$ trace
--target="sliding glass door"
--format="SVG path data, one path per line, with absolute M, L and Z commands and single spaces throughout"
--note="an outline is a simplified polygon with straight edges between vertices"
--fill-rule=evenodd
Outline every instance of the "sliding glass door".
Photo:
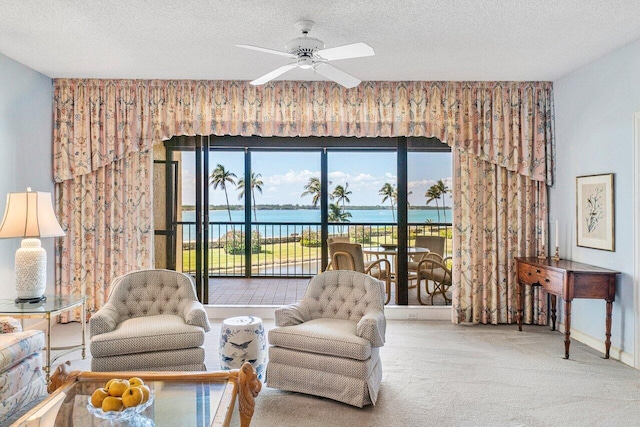
M 329 236 L 344 236 L 367 247 L 377 247 L 381 244 L 397 244 L 400 248 L 397 256 L 398 304 L 407 304 L 407 245 L 412 246 L 417 235 L 431 233 L 444 234 L 450 251 L 450 196 L 445 192 L 434 199 L 427 195 L 430 187 L 441 181 L 450 189 L 451 156 L 444 144 L 425 139 L 416 143 L 403 138 L 360 139 L 350 138 L 285 138 L 177 137 L 166 143 L 166 162 L 157 164 L 169 177 L 166 183 L 165 229 L 155 231 L 166 236 L 167 266 L 194 275 L 202 302 L 206 302 L 210 277 L 310 277 L 324 270 L 328 262 L 326 241 Z

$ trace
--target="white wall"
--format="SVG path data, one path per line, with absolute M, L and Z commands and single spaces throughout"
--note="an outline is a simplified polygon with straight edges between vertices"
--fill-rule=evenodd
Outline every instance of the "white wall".
M 29 186 L 35 191 L 44 191 L 53 193 L 52 156 L 52 100 L 53 92 L 51 79 L 1 54 L 0 56 L 0 216 L 4 213 L 7 192 L 24 191 Z M 16 249 L 20 246 L 20 239 L 0 239 L 0 298 L 11 298 L 15 297 L 14 284 L 14 257 Z M 53 292 L 53 239 L 43 239 L 43 247 L 47 250 L 48 262 L 48 292 Z
M 550 193 L 550 221 L 552 225 L 557 218 L 560 224 L 560 257 L 621 271 L 613 311 L 612 334 L 612 356 L 614 348 L 621 350 L 623 361 L 632 364 L 634 351 L 633 232 L 633 113 L 640 110 L 640 39 L 561 78 L 554 82 L 555 116 L 557 149 L 556 182 Z M 596 174 L 614 173 L 615 197 L 615 252 L 610 252 L 576 246 L 575 199 L 576 176 Z M 593 338 L 595 343 L 603 342 L 605 331 L 605 302 L 597 300 L 573 300 L 571 327 L 588 342 Z

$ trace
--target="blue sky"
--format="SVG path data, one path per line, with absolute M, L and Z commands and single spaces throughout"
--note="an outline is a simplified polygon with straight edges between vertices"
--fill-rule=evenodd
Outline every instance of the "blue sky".
M 263 193 L 256 194 L 256 204 L 311 204 L 311 197 L 300 197 L 309 178 L 320 175 L 320 156 L 319 152 L 297 151 L 252 152 L 252 168 L 255 173 L 260 173 L 264 182 Z M 396 184 L 396 152 L 365 151 L 329 151 L 328 156 L 330 190 L 337 185 L 349 184 L 351 205 L 380 205 L 382 198 L 378 193 L 385 182 Z M 408 158 L 408 186 L 410 191 L 409 200 L 411 205 L 425 205 L 424 191 L 441 178 L 451 189 L 451 153 L 432 153 L 410 152 Z M 240 151 L 215 151 L 210 154 L 210 165 L 212 169 L 219 163 L 242 178 L 244 167 L 244 153 Z M 193 153 L 183 153 L 182 171 L 183 175 L 183 205 L 194 204 L 194 174 Z M 210 189 L 211 204 L 225 204 L 224 194 L 221 189 L 216 190 Z M 238 194 L 235 188 L 229 187 L 229 203 L 239 205 Z M 450 195 L 446 205 L 451 205 Z

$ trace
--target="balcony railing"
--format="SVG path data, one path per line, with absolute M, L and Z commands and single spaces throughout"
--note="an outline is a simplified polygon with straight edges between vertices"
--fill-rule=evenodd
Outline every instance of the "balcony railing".
M 271 223 L 257 222 L 252 224 L 251 233 L 251 276 L 276 277 L 308 277 L 317 274 L 322 270 L 321 250 L 321 223 Z M 221 276 L 245 276 L 246 263 L 245 227 L 243 222 L 217 222 L 209 224 L 208 235 L 213 236 L 209 241 L 208 265 L 210 277 Z M 397 225 L 385 223 L 329 223 L 329 236 L 349 236 L 351 242 L 361 243 L 365 247 L 376 247 L 382 244 L 393 244 L 397 242 Z M 194 273 L 196 264 L 195 222 L 177 222 L 177 236 L 181 236 L 182 244 L 177 250 L 176 268 L 188 273 Z M 452 248 L 452 229 L 450 223 L 439 223 L 408 224 L 409 245 L 413 246 L 416 235 L 437 235 L 445 237 L 445 255 L 450 255 Z

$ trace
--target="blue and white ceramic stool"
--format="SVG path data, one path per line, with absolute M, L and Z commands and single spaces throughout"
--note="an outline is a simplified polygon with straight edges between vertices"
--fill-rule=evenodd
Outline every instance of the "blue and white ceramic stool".
M 222 322 L 219 347 L 220 363 L 222 369 L 239 369 L 244 362 L 247 361 L 252 364 L 257 373 L 259 381 L 264 381 L 264 377 L 266 370 L 266 340 L 263 326 L 262 319 L 254 316 L 239 316 L 226 319 Z

